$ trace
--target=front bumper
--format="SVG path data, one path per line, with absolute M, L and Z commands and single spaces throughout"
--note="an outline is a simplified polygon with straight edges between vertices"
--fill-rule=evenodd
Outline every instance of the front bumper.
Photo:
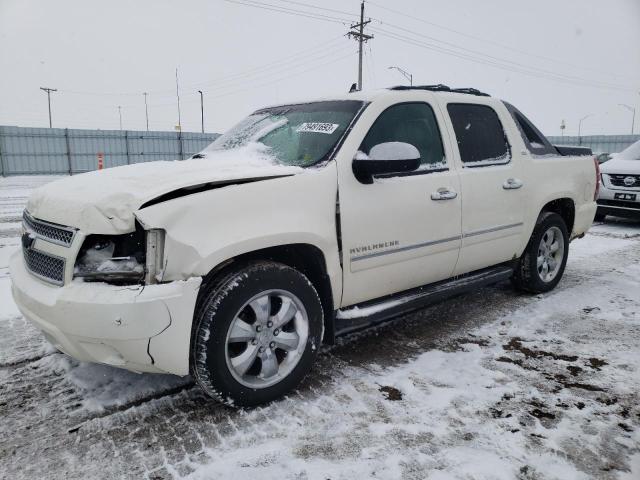
M 141 286 L 116 286 L 103 283 L 89 283 L 71 282 L 61 287 L 52 286 L 37 279 L 26 270 L 20 250 L 10 258 L 13 297 L 22 314 L 45 334 L 46 338 L 59 350 L 82 361 L 101 363 L 139 372 L 153 372 L 185 375 L 189 374 L 189 355 L 191 327 L 197 295 L 202 279 L 198 277 L 164 284 Z
M 604 183 L 601 183 L 599 196 L 597 201 L 599 214 L 612 215 L 622 217 L 640 218 L 640 188 L 628 189 L 617 187 L 613 187 Z M 616 194 L 628 194 L 635 195 L 636 200 L 627 200 L 615 199 Z

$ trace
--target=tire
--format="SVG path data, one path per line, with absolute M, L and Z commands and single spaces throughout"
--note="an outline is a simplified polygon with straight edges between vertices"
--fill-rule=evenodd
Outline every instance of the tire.
M 191 350 L 191 368 L 194 379 L 209 396 L 228 404 L 238 406 L 253 406 L 274 400 L 293 390 L 310 370 L 321 342 L 323 331 L 323 310 L 318 293 L 306 276 L 293 268 L 274 262 L 265 261 L 253 263 L 230 272 L 206 289 L 199 301 L 194 320 L 195 327 Z
M 569 236 L 565 222 L 560 215 L 550 212 L 543 212 L 539 217 L 531 237 L 523 254 L 519 260 L 512 278 L 513 285 L 520 290 L 535 293 L 543 293 L 554 289 L 561 279 L 565 269 L 569 250 Z M 542 267 L 539 263 L 542 258 Z
M 606 218 L 607 215 L 598 211 L 597 212 L 594 218 L 594 222 L 604 222 Z

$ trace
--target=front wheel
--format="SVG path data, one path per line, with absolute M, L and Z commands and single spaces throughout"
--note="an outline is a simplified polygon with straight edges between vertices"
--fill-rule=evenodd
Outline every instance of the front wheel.
M 323 320 L 323 312 L 319 296 L 307 277 L 293 268 L 274 262 L 258 262 L 229 273 L 201 298 L 194 321 L 196 326 L 192 348 L 192 372 L 198 384 L 212 397 L 239 406 L 251 406 L 267 402 L 282 396 L 297 386 L 310 369 L 321 341 Z
M 522 290 L 534 293 L 542 293 L 552 290 L 559 282 L 564 272 L 568 256 L 569 246 L 569 235 L 563 218 L 556 213 L 546 212 L 539 217 L 531 237 L 523 254 L 519 260 L 512 279 L 515 286 Z

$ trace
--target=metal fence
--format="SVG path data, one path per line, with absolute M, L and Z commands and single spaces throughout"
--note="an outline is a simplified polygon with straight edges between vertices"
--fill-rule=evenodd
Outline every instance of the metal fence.
M 91 130 L 17 127 L 11 126 L 0 126 L 0 175 L 51 174 L 75 174 L 97 169 L 99 152 L 104 154 L 104 168 L 148 161 L 184 159 L 200 151 L 215 139 L 220 134 L 184 132 L 159 132 L 108 130 Z M 547 137 L 551 143 L 559 145 L 581 145 L 590 147 L 595 153 L 602 152 L 613 153 L 618 152 L 640 139 L 640 135 L 597 135 L 595 136 L 555 136 Z
M 75 174 L 97 169 L 99 152 L 104 156 L 104 168 L 149 161 L 184 159 L 200 151 L 215 139 L 219 134 L 182 132 L 164 132 L 63 129 L 47 128 L 31 128 L 8 126 L 0 126 L 0 175 L 55 174 Z
M 616 153 L 622 151 L 628 146 L 640 139 L 640 135 L 594 135 L 592 136 L 553 136 L 547 137 L 552 144 L 559 145 L 583 146 L 590 147 L 594 153 Z

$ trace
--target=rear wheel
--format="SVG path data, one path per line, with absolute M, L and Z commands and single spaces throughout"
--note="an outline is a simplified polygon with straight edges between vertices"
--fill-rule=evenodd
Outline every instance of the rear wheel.
M 519 261 L 512 279 L 515 286 L 522 290 L 534 293 L 542 293 L 552 290 L 559 282 L 564 272 L 568 256 L 569 244 L 569 237 L 566 225 L 562 217 L 556 213 L 544 212 L 539 218 L 525 251 Z
M 322 306 L 315 288 L 303 274 L 292 268 L 273 262 L 258 262 L 237 270 L 225 276 L 201 298 L 195 319 L 196 327 L 192 349 L 192 372 L 198 384 L 211 396 L 223 401 L 241 406 L 250 406 L 270 401 L 282 396 L 297 386 L 310 369 L 321 341 L 323 320 Z

